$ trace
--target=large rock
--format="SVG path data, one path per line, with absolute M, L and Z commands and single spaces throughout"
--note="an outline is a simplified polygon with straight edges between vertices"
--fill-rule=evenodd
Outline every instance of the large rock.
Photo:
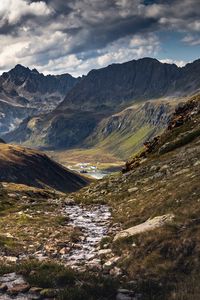
M 143 223 L 133 227 L 127 229 L 120 232 L 114 237 L 114 241 L 116 241 L 125 238 L 131 237 L 136 235 L 139 234 L 156 229 L 157 228 L 161 227 L 167 223 L 171 222 L 174 218 L 174 215 L 172 214 L 166 214 L 168 215 L 158 216 L 152 219 L 150 219 Z

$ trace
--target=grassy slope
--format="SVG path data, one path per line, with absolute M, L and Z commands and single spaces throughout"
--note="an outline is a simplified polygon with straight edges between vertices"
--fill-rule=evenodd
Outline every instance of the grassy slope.
M 0 181 L 13 182 L 37 187 L 41 188 L 43 187 L 47 187 L 65 192 L 74 191 L 88 184 L 87 180 L 79 175 L 67 169 L 50 159 L 44 154 L 38 151 L 18 146 L 0 143 L 0 166 L 1 170 L 0 177 Z
M 127 134 L 129 133 L 123 134 L 123 132 L 115 132 L 110 135 L 97 145 L 101 148 L 105 149 L 110 152 L 116 156 L 124 159 L 132 155 L 139 150 L 147 136 L 151 135 L 151 133 L 155 131 L 154 130 L 153 126 L 147 125 L 146 125 L 139 128 L 138 129 L 134 134 Z
M 163 130 L 163 125 L 164 127 L 162 116 L 166 116 L 171 111 L 173 111 L 176 104 L 180 101 L 184 101 L 187 99 L 176 99 L 176 102 L 171 99 L 162 99 L 158 100 L 148 101 L 149 105 L 145 106 L 145 102 L 136 103 L 122 111 L 102 120 L 92 134 L 83 143 L 89 147 L 70 150 L 54 151 L 49 151 L 48 154 L 56 160 L 66 166 L 76 164 L 80 162 L 88 162 L 95 165 L 99 161 L 98 168 L 108 168 L 114 166 L 119 165 L 130 156 L 137 152 L 143 145 L 144 141 L 149 140 L 152 136 L 160 134 Z M 160 122 L 159 126 L 153 124 L 152 118 L 157 121 L 160 117 Z M 163 106 L 165 106 L 165 109 L 163 113 Z
M 155 127 L 147 125 L 140 128 L 133 134 L 124 134 L 115 132 L 96 145 L 95 147 L 87 149 L 78 149 L 58 151 L 48 151 L 47 154 L 54 159 L 66 167 L 70 165 L 75 165 L 78 163 L 83 162 L 90 163 L 96 166 L 100 169 L 106 169 L 121 166 L 124 162 L 124 158 L 134 154 L 140 149 L 144 141 L 147 137 L 151 135 L 155 132 Z
M 199 200 L 200 190 L 199 182 L 200 174 L 200 130 L 200 115 L 196 115 L 193 119 L 182 126 L 162 136 L 162 144 L 170 143 L 174 145 L 173 150 L 161 155 L 157 151 L 153 154 L 140 166 L 134 170 L 122 176 L 113 176 L 91 186 L 89 191 L 82 190 L 81 195 L 75 194 L 78 202 L 84 198 L 85 203 L 103 201 L 112 206 L 114 222 L 121 222 L 123 229 L 140 224 L 150 218 L 164 214 L 173 213 L 175 218 L 173 223 L 151 232 L 141 234 L 132 238 L 115 243 L 110 244 L 116 254 L 122 256 L 119 264 L 130 280 L 134 280 L 132 288 L 142 292 L 145 299 L 159 299 L 198 300 L 200 296 L 199 292 L 200 264 L 200 204 Z M 128 189 L 134 187 L 139 188 L 136 192 L 129 193 Z M 103 189 L 104 195 L 100 194 Z M 196 134 L 191 135 L 191 131 Z M 176 142 L 181 139 L 181 143 Z

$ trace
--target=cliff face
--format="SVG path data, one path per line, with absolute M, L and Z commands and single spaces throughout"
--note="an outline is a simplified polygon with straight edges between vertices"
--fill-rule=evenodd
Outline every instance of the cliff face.
M 115 106 L 120 107 L 135 100 L 143 100 L 177 95 L 182 96 L 197 92 L 200 88 L 199 70 L 200 60 L 197 60 L 190 64 L 187 64 L 184 68 L 180 68 L 175 65 L 161 63 L 155 59 L 149 58 L 142 58 L 144 59 L 135 60 L 122 64 L 114 64 L 102 69 L 97 70 L 93 70 L 79 82 L 79 84 L 66 95 L 65 100 L 61 103 L 60 108 L 87 109 L 91 110 L 95 108 L 101 109 L 105 109 L 105 106 L 114 110 Z
M 3 73 L 0 79 L 1 85 L 3 90 L 7 91 L 12 93 L 12 96 L 17 97 L 19 93 L 23 95 L 28 95 L 30 99 L 26 99 L 30 102 L 30 100 L 34 100 L 38 94 L 43 95 L 48 94 L 52 94 L 54 93 L 58 95 L 63 96 L 74 86 L 77 81 L 77 79 L 68 74 L 58 75 L 57 76 L 51 75 L 44 76 L 41 72 L 40 74 L 36 69 L 31 70 L 21 65 L 16 65 L 16 67 L 8 72 Z
M 86 109 L 92 110 L 96 107 L 100 109 L 105 109 L 105 105 L 115 111 L 115 105 L 118 105 L 117 109 L 127 103 L 133 100 L 141 100 L 161 97 L 169 93 L 171 88 L 174 83 L 180 76 L 180 70 L 176 65 L 164 64 L 161 63 L 155 59 L 147 58 L 135 60 L 122 64 L 115 64 L 99 70 L 93 70 L 73 89 L 68 93 L 65 99 L 61 104 L 59 108 L 77 108 L 85 110 Z

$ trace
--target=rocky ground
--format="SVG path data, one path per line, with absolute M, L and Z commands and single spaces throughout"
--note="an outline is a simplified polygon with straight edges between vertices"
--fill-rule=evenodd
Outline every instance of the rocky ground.
M 61 271 L 57 272 L 57 265 L 53 266 L 53 276 L 57 277 L 60 273 L 72 272 L 74 277 L 79 276 L 76 274 L 87 272 L 92 273 L 95 278 L 100 271 L 106 276 L 110 275 L 111 269 L 109 259 L 105 260 L 105 255 L 109 254 L 109 258 L 113 258 L 114 255 L 110 249 L 101 249 L 100 244 L 101 239 L 117 232 L 118 227 L 113 225 L 111 221 L 111 213 L 109 207 L 101 204 L 88 206 L 77 205 L 71 197 L 61 193 L 48 190 L 43 190 L 15 184 L 2 183 L 1 190 L 0 249 L 0 276 L 0 299 L 30 299 L 63 298 L 58 293 L 54 282 L 44 282 L 41 288 L 41 277 L 46 275 L 43 267 L 48 269 L 52 262 L 61 266 Z M 33 285 L 35 268 L 39 268 L 38 283 L 39 287 Z M 73 296 L 67 296 L 62 299 L 74 299 Z M 112 272 L 120 273 L 118 268 Z M 56 284 L 59 288 L 63 285 Z

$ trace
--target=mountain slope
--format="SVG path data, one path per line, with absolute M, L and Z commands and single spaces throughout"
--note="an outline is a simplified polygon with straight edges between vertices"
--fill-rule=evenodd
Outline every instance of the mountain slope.
M 149 101 L 143 104 L 136 104 L 132 106 L 127 108 L 121 112 L 113 115 L 112 116 L 102 120 L 98 126 L 93 134 L 86 140 L 86 144 L 91 147 L 99 147 L 105 149 L 123 159 L 127 159 L 131 155 L 139 150 L 145 141 L 158 134 L 163 131 L 167 124 L 169 120 L 170 115 L 175 108 L 176 102 L 174 101 L 169 102 L 165 100 L 161 101 Z
M 121 271 L 128 281 L 127 288 L 141 295 L 141 299 L 154 299 L 159 300 L 176 299 L 195 300 L 199 299 L 200 256 L 200 221 L 199 217 L 200 211 L 199 199 L 200 191 L 199 181 L 200 171 L 200 96 L 195 96 L 189 102 L 179 105 L 172 117 L 168 127 L 161 136 L 148 143 L 142 153 L 126 163 L 126 173 L 108 177 L 75 194 L 73 198 L 78 201 L 89 203 L 97 203 L 103 201 L 112 207 L 113 220 L 114 224 L 121 223 L 121 231 L 116 236 L 112 235 L 102 242 L 102 248 L 110 249 L 104 258 L 105 268 L 109 268 L 110 274 Z
M 1 133 L 12 130 L 21 121 L 27 117 L 40 112 L 48 112 L 54 109 L 64 98 L 66 94 L 79 80 L 68 74 L 59 75 L 57 76 L 49 75 L 45 76 L 37 71 L 36 69 L 32 70 L 21 65 L 17 65 L 16 67 L 8 72 L 3 73 L 0 77 L 0 131 Z
M 42 153 L 37 151 L 17 146 L 6 144 L 0 143 L 0 182 L 9 182 L 27 185 L 40 188 L 49 188 L 58 190 L 64 192 L 70 192 L 75 191 L 88 184 L 88 180 L 77 174 L 63 167 L 52 160 Z
M 196 61 L 183 68 L 179 68 L 175 65 L 163 64 L 154 59 L 149 58 L 146 58 L 135 61 L 135 60 L 122 64 L 115 64 L 99 70 L 93 70 L 86 76 L 81 79 L 67 94 L 64 101 L 52 112 L 39 117 L 40 121 L 30 130 L 29 122 L 23 124 L 23 127 L 18 130 L 5 137 L 8 141 L 25 141 L 29 145 L 34 144 L 38 146 L 54 148 L 65 148 L 81 146 L 85 145 L 85 139 L 91 135 L 96 129 L 101 120 L 121 111 L 134 103 L 148 100 L 153 98 L 181 96 L 194 93 L 200 88 L 199 65 L 199 61 Z M 22 128 L 26 132 L 22 133 Z
M 180 69 L 175 65 L 161 63 L 155 59 L 147 58 L 135 60 L 121 64 L 114 64 L 102 69 L 97 70 L 93 70 L 73 89 L 68 93 L 65 99 L 58 108 L 65 109 L 69 107 L 72 108 L 79 108 L 85 110 L 91 110 L 95 108 L 104 109 L 104 105 L 115 111 L 114 105 L 118 105 L 117 109 L 134 100 L 142 100 L 161 97 L 167 94 L 174 81 L 178 79 L 180 75 Z

